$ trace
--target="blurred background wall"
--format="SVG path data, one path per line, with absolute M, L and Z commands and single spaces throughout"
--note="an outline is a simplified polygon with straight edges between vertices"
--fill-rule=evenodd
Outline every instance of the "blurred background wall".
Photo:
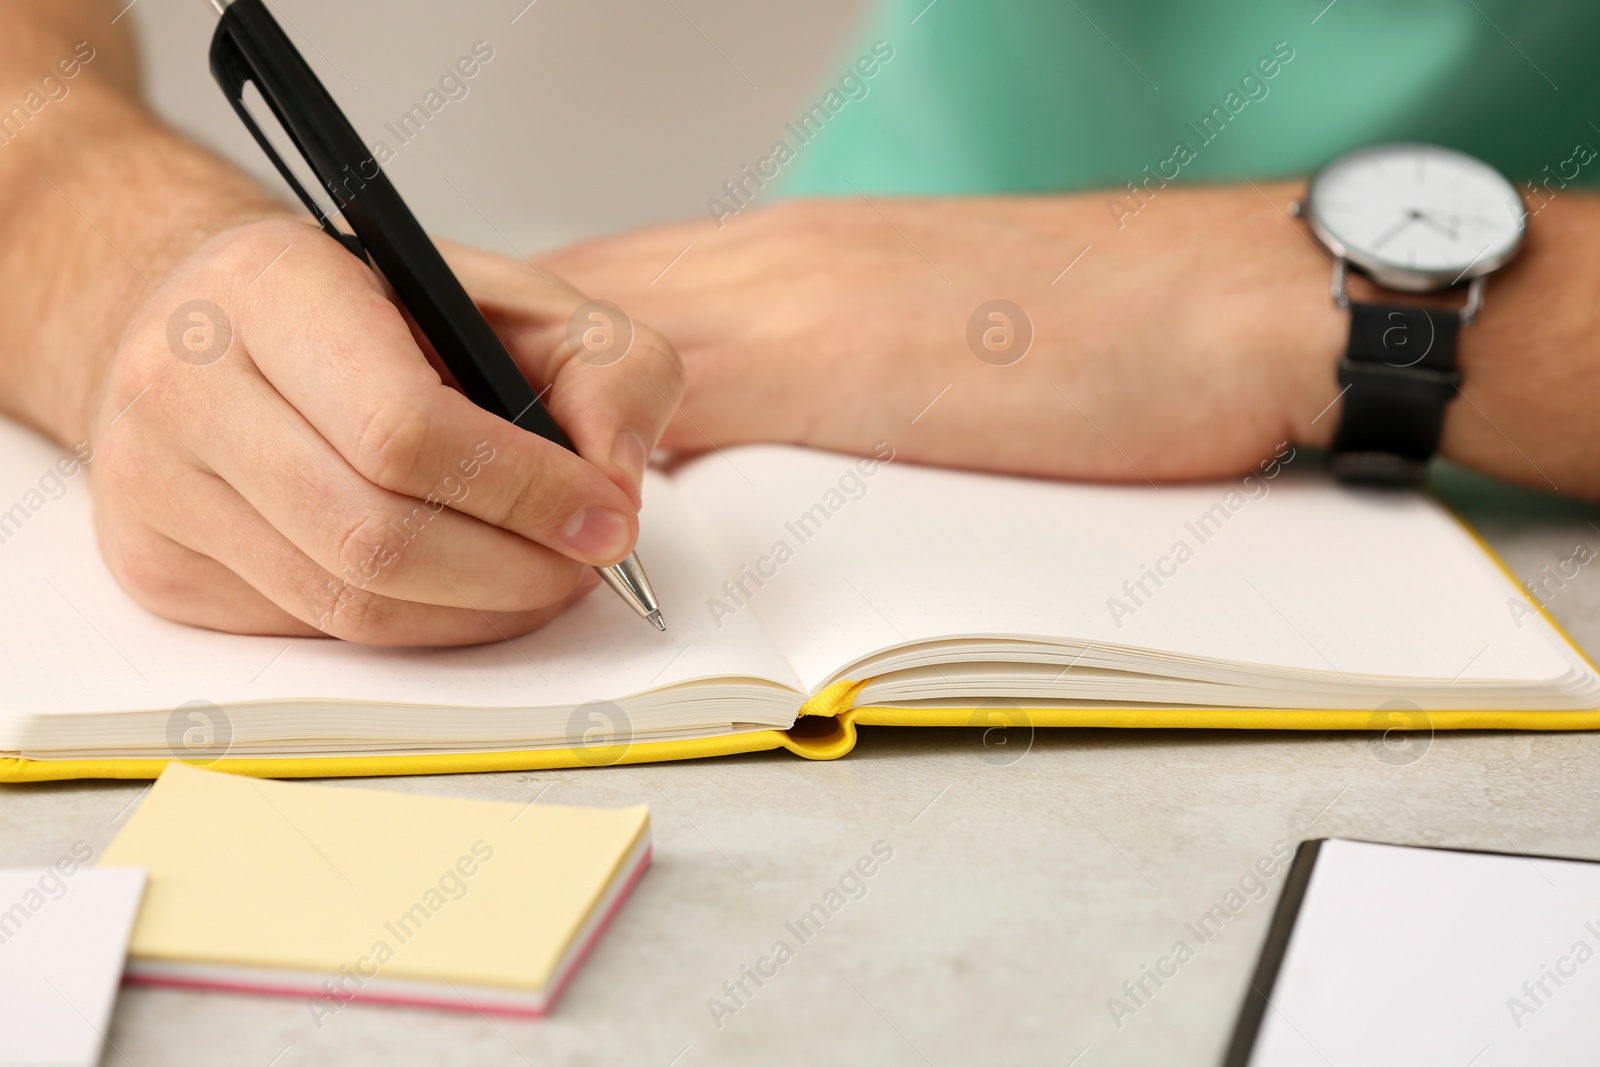
M 369 144 L 381 139 L 395 154 L 385 168 L 429 230 L 495 251 L 528 254 L 590 235 L 706 213 L 706 200 L 742 167 L 766 154 L 782 125 L 825 83 L 870 0 L 807 0 L 798 4 L 702 0 L 271 0 L 270 7 Z M 138 0 L 129 9 L 144 60 L 147 96 L 166 119 L 290 196 L 210 78 L 206 52 L 217 17 L 207 0 Z M 439 111 L 405 143 L 398 123 L 480 41 L 494 54 Z

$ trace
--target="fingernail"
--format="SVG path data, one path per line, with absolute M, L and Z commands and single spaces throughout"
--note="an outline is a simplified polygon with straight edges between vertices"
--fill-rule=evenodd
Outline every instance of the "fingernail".
M 568 545 L 580 555 L 591 559 L 613 561 L 620 559 L 626 550 L 630 529 L 627 519 L 618 512 L 596 506 L 579 513 L 570 520 L 563 531 Z
M 612 459 L 628 476 L 636 491 L 642 489 L 642 478 L 647 459 L 647 451 L 640 436 L 630 429 L 624 429 L 617 434 L 612 451 Z

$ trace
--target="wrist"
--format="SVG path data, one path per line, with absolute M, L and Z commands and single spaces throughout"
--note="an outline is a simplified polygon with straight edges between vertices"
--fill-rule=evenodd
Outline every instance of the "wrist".
M 1336 303 L 1332 291 L 1333 254 L 1316 241 L 1307 227 L 1295 225 L 1302 236 L 1303 262 L 1316 264 L 1315 284 L 1308 284 L 1298 273 L 1288 274 L 1303 291 L 1294 297 L 1278 291 L 1272 299 L 1281 300 L 1287 330 L 1295 339 L 1288 358 L 1282 362 L 1283 408 L 1289 420 L 1291 442 L 1323 450 L 1330 449 L 1345 417 L 1346 388 L 1340 384 L 1342 361 L 1351 345 L 1352 308 Z M 1462 291 L 1402 292 L 1379 286 L 1354 269 L 1346 269 L 1345 288 L 1351 305 L 1386 305 L 1424 308 L 1434 312 L 1461 312 L 1466 302 Z M 1459 334 L 1463 350 L 1472 331 L 1464 327 Z M 1457 367 L 1462 366 L 1462 351 L 1457 351 Z M 1446 419 L 1454 404 L 1446 404 Z
M 28 316 L 7 316 L 0 328 L 0 409 L 69 446 L 88 438 L 103 379 L 125 324 L 177 265 L 214 234 L 249 221 L 294 214 L 229 165 L 185 141 L 113 87 L 87 83 L 74 90 L 72 111 L 64 109 L 0 150 L 0 220 L 8 235 L 0 250 L 0 286 Z
M 1522 250 L 1510 264 L 1488 276 L 1483 309 L 1473 324 L 1459 329 L 1456 364 L 1463 378 L 1458 394 L 1446 404 L 1437 454 L 1455 462 L 1513 482 L 1590 497 L 1600 496 L 1600 479 L 1593 474 L 1590 458 L 1600 443 L 1600 430 L 1586 409 L 1585 377 L 1579 370 L 1596 347 L 1587 315 L 1573 312 L 1583 305 L 1562 298 L 1600 274 L 1600 256 L 1587 235 L 1600 227 L 1600 198 L 1572 192 L 1549 204 L 1529 201 L 1530 227 Z M 1330 260 L 1315 255 L 1309 234 L 1302 229 L 1304 258 L 1315 263 L 1317 278 L 1294 297 L 1275 284 L 1263 287 L 1262 308 L 1282 300 L 1284 320 L 1295 340 L 1280 365 L 1282 408 L 1290 417 L 1290 441 L 1312 447 L 1329 448 L 1344 415 L 1336 368 L 1349 341 L 1350 311 L 1336 307 L 1328 292 Z M 1356 303 L 1382 303 L 1460 312 L 1466 302 L 1463 292 L 1403 293 L 1381 288 L 1356 272 L 1348 274 L 1348 295 Z M 1295 276 L 1285 269 L 1283 281 Z
M 1239 254 L 1255 263 L 1241 294 L 1252 356 L 1272 386 L 1281 438 L 1297 446 L 1324 449 L 1333 441 L 1340 413 L 1337 367 L 1347 339 L 1349 315 L 1334 304 L 1330 291 L 1332 260 L 1301 223 L 1288 215 L 1289 204 L 1305 195 L 1304 182 L 1260 184 L 1259 195 L 1252 193 L 1251 239 Z

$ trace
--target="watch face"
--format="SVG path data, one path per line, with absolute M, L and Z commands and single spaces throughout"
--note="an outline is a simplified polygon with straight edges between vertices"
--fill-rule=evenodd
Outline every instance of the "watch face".
M 1328 247 L 1387 286 L 1420 292 L 1452 285 L 1492 271 L 1512 258 L 1526 229 L 1526 211 L 1513 185 L 1494 168 L 1464 153 L 1429 145 L 1397 144 L 1378 146 L 1346 155 L 1327 165 L 1313 177 L 1307 200 L 1311 226 Z

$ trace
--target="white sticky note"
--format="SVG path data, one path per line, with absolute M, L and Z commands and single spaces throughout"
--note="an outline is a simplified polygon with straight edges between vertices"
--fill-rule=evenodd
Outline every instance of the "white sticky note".
M 66 862 L 56 867 L 0 868 L 0 1067 L 93 1067 L 98 1064 L 123 968 L 128 941 L 147 877 L 140 868 L 89 868 Z

